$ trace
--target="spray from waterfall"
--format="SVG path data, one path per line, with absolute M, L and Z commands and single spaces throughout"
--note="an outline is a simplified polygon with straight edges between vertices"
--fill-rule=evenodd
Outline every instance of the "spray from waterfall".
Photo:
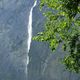
M 29 16 L 28 29 L 28 39 L 27 43 L 28 47 L 28 54 L 29 52 L 31 43 L 32 35 L 32 15 L 33 9 L 36 5 L 37 4 L 37 0 L 34 2 L 34 4 L 31 9 L 30 12 Z M 29 57 L 27 53 L 27 66 L 29 62 Z

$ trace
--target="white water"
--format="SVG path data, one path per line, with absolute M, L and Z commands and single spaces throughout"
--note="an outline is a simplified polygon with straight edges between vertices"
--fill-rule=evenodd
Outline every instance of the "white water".
M 34 7 L 36 6 L 37 2 L 36 0 L 30 11 L 29 17 L 28 30 L 28 43 L 27 41 L 28 45 L 28 52 L 29 54 L 30 47 L 32 36 L 32 12 Z
M 29 63 L 29 56 L 28 55 L 30 48 L 32 37 L 32 14 L 33 10 L 37 3 L 37 0 L 34 2 L 34 4 L 31 9 L 30 12 L 29 16 L 28 29 L 28 39 L 27 43 L 28 47 L 27 60 L 27 66 Z

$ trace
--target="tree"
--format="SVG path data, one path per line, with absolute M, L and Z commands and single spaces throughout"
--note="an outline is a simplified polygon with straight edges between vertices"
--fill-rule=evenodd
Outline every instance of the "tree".
M 55 50 L 58 46 L 58 45 L 62 44 L 62 46 L 61 46 L 63 50 L 68 52 L 68 55 L 64 57 L 63 62 L 65 64 L 66 68 L 77 73 L 80 72 L 80 0 L 41 0 L 40 4 L 40 8 L 41 10 L 45 7 L 47 7 L 47 9 L 43 14 L 46 18 L 44 26 L 45 26 L 45 28 L 43 32 L 39 32 L 38 35 L 33 37 L 33 40 L 42 41 L 40 42 L 45 42 L 49 43 L 49 45 L 52 51 L 56 51 Z

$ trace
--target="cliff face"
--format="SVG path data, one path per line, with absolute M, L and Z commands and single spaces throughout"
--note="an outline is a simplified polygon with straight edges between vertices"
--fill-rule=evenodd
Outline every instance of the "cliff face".
M 27 80 L 27 77 L 25 69 L 26 67 L 26 57 L 27 55 L 26 56 L 27 52 L 26 54 L 27 46 L 27 28 L 28 20 L 30 9 L 33 4 L 33 0 L 0 0 L 0 80 Z
M 28 66 L 28 79 L 27 79 L 26 70 L 26 66 L 27 58 L 26 60 L 27 54 L 27 27 L 29 15 L 30 10 L 33 4 L 34 0 L 0 0 L 0 80 L 79 80 L 80 79 L 77 74 L 67 72 L 61 63 L 59 62 L 63 56 L 63 55 L 60 48 L 56 51 L 56 54 L 53 54 L 50 50 L 48 46 L 49 45 L 45 43 L 35 42 L 37 41 L 32 41 L 31 48 L 29 55 L 30 59 L 30 62 Z M 33 15 L 33 35 L 36 35 L 36 33 L 43 30 L 43 26 L 44 18 L 39 10 L 39 5 L 38 5 L 34 8 Z M 59 53 L 61 54 L 58 54 Z
M 31 47 L 29 55 L 30 59 L 30 62 L 28 66 L 28 74 L 29 72 L 28 76 L 28 80 L 80 80 L 80 78 L 79 74 L 72 73 L 65 69 L 64 65 L 62 65 L 61 61 L 64 56 L 65 52 L 62 51 L 60 47 L 60 45 L 58 48 L 55 53 L 51 52 L 49 48 L 47 43 L 43 43 L 35 41 L 32 41 Z M 43 25 L 44 19 L 43 14 L 42 16 L 42 12 L 39 11 L 39 4 L 36 4 L 38 5 L 34 8 L 33 13 L 33 36 L 36 35 L 37 32 L 43 31 L 44 27 Z

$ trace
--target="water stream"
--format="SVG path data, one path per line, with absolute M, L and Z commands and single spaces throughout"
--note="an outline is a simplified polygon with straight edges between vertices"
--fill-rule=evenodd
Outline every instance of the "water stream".
M 28 51 L 27 56 L 27 66 L 29 63 L 29 56 L 28 55 L 30 48 L 32 37 L 32 13 L 34 8 L 37 4 L 37 0 L 36 0 L 31 8 L 29 16 L 28 29 L 28 40 L 27 41 L 28 49 L 27 53 Z

